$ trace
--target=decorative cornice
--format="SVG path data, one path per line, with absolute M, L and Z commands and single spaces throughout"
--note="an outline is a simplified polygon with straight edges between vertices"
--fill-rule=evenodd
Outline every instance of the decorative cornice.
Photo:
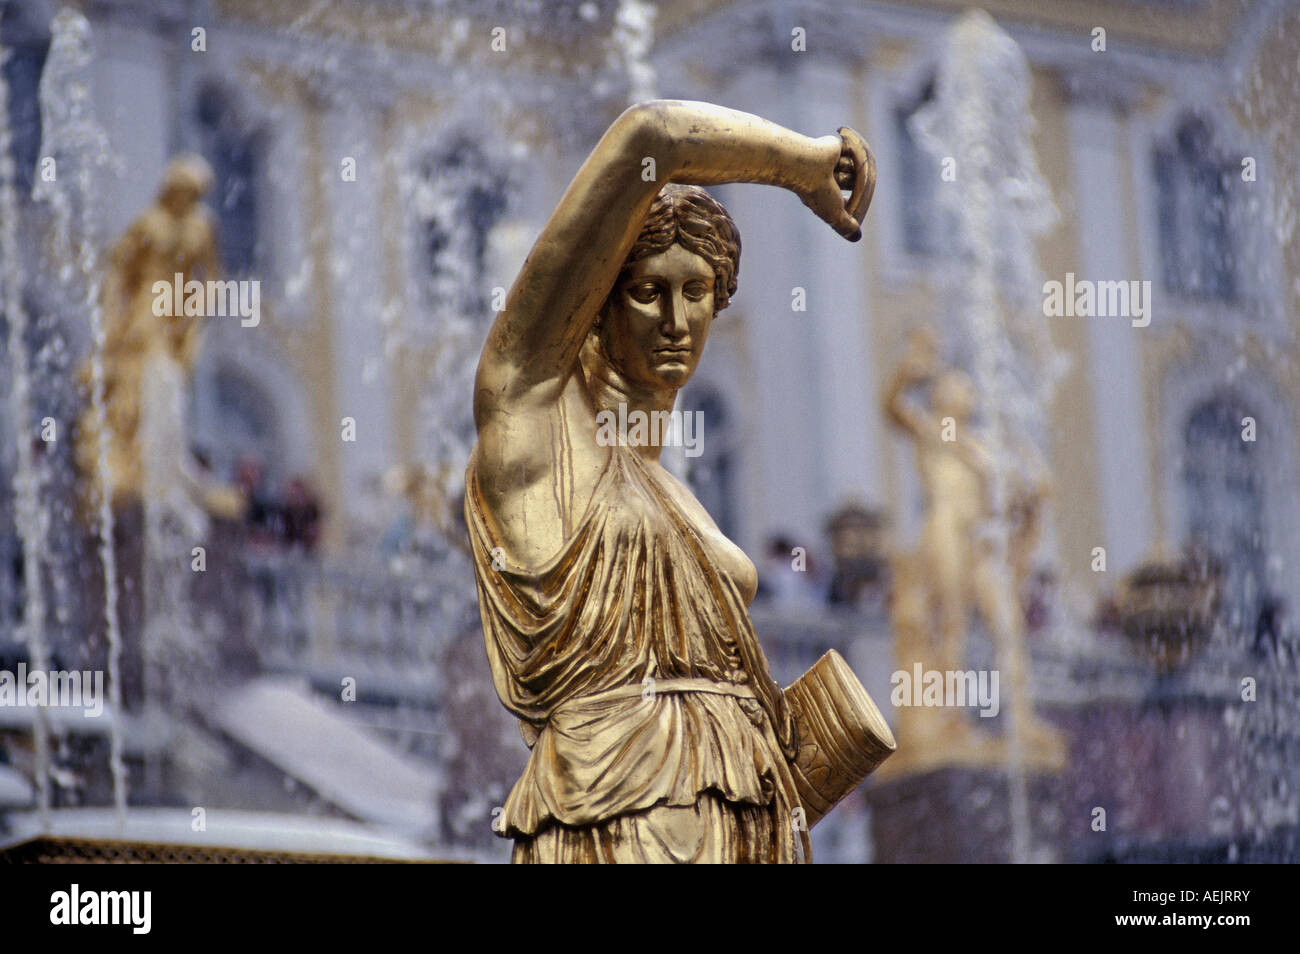
M 1127 113 L 1140 103 L 1148 88 L 1148 82 L 1133 72 L 1115 68 L 1110 61 L 1104 59 L 1104 54 L 1097 54 L 1094 62 L 1065 68 L 1059 71 L 1061 91 L 1069 104 L 1081 104 L 1107 107 L 1121 113 Z

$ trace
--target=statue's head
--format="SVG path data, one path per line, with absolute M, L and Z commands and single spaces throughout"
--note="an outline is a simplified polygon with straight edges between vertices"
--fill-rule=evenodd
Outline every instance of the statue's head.
M 601 309 L 584 361 L 605 361 L 632 386 L 654 391 L 677 390 L 689 379 L 698 365 L 713 317 L 728 305 L 736 290 L 741 238 L 733 221 L 722 205 L 700 187 L 669 184 L 656 197 L 614 286 Z
M 214 177 L 212 169 L 206 160 L 195 154 L 182 154 L 173 158 L 166 167 L 159 196 L 162 202 L 175 211 L 185 211 L 192 207 L 211 189 Z

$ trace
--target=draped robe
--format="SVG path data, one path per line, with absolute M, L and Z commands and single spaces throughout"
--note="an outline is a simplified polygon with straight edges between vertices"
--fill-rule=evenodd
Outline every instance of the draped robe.
M 692 521 L 636 452 L 617 445 L 612 450 L 584 513 L 563 525 L 575 528 L 544 566 L 524 569 L 504 563 L 487 521 L 473 454 L 466 473 L 466 505 L 486 647 L 496 690 L 507 709 L 518 717 L 532 755 L 505 803 L 497 831 L 516 840 L 514 861 L 794 861 L 812 858 L 805 828 L 794 821 L 798 799 L 788 764 L 794 755 L 794 727 L 782 692 L 772 679 L 736 582 L 716 566 Z

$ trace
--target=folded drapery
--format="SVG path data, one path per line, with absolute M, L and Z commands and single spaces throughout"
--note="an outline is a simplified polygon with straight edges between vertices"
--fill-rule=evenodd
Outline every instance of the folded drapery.
M 561 549 L 544 567 L 493 569 L 493 554 L 501 552 L 488 527 L 472 457 L 467 473 L 466 512 L 473 547 L 486 646 L 497 691 L 506 707 L 522 720 L 533 749 L 528 765 L 507 800 L 500 832 L 525 839 L 554 824 L 574 828 L 597 825 L 656 806 L 692 807 L 708 791 L 726 803 L 717 819 L 748 806 L 768 806 L 775 829 L 776 860 L 795 860 L 801 840 L 804 857 L 811 857 L 805 827 L 797 824 L 798 796 L 790 769 L 796 737 L 782 692 L 772 679 L 735 581 L 718 569 L 688 517 L 633 451 L 615 446 L 584 513 L 566 525 L 576 527 Z M 691 680 L 696 691 L 677 691 L 679 680 Z M 702 684 L 735 687 L 701 692 Z

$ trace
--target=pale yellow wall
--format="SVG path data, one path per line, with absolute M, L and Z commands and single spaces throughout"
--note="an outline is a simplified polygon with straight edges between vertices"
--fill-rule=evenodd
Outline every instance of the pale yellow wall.
M 984 0 L 976 4 L 965 0 L 914 0 L 909 6 L 958 13 L 976 6 L 984 9 L 1002 23 L 1021 22 L 1049 32 L 1065 34 L 1077 33 L 1085 46 L 1091 41 L 1091 29 L 1100 25 L 1107 31 L 1108 50 L 1128 40 L 1150 47 L 1168 47 L 1192 53 L 1220 52 L 1230 40 L 1233 28 L 1244 7 L 1238 0 L 1209 0 L 1196 4 L 1143 3 L 1132 0 Z
M 1099 478 L 1096 460 L 1098 440 L 1090 364 L 1091 355 L 1086 322 L 1042 319 L 1050 322 L 1052 341 L 1070 363 L 1060 380 L 1050 409 L 1051 443 L 1047 449 L 1055 486 L 1053 505 L 1058 544 L 1057 558 L 1067 582 L 1093 593 L 1100 582 L 1091 567 L 1091 549 L 1103 542 Z M 1053 71 L 1037 68 L 1033 70 L 1031 110 L 1035 120 L 1033 143 L 1040 170 L 1054 197 L 1059 215 L 1056 225 L 1038 240 L 1039 270 L 1046 277 L 1079 270 L 1078 224 L 1076 215 L 1067 116 L 1068 105 L 1060 77 Z
M 1079 322 L 1053 322 L 1053 342 L 1071 360 L 1049 412 L 1052 438 L 1049 455 L 1057 482 L 1056 513 L 1060 563 L 1069 581 L 1095 593 L 1101 580 L 1090 570 L 1091 546 L 1103 536 L 1096 453 L 1099 424 L 1093 412 L 1086 324 Z M 1221 0 L 1190 8 L 1159 8 L 1114 0 L 1092 3 L 993 0 L 982 5 L 998 18 L 1086 38 L 1093 25 L 1106 26 L 1110 45 L 1128 38 L 1148 46 L 1178 47 L 1191 54 L 1219 54 L 1240 26 L 1241 6 Z M 1246 102 L 1235 107 L 1240 125 L 1272 144 L 1275 176 L 1289 183 L 1300 181 L 1300 157 L 1293 148 L 1300 119 L 1295 37 L 1300 34 L 1300 9 L 1291 9 L 1269 28 L 1251 69 Z M 321 451 L 316 475 L 328 512 L 347 512 L 340 500 L 338 398 L 333 369 L 334 346 L 330 282 L 314 281 L 308 325 L 282 342 L 307 393 L 316 447 Z M 1058 202 L 1060 221 L 1038 244 L 1040 270 L 1047 276 L 1078 269 L 1066 100 L 1060 78 L 1051 70 L 1035 67 L 1032 108 L 1037 123 L 1034 138 L 1040 168 Z M 936 291 L 924 281 L 901 282 L 888 274 L 876 231 L 867 230 L 872 319 L 868 334 L 877 381 L 885 381 L 909 328 L 935 315 Z M 305 141 L 299 187 L 308 227 L 308 249 L 316 275 L 329 275 L 329 214 L 321 194 L 321 111 L 295 80 L 282 73 L 280 94 L 300 111 Z M 390 36 L 394 27 L 373 16 L 373 6 L 356 0 L 328 5 L 309 28 L 407 49 L 445 44 L 447 21 L 433 17 Z M 1149 475 L 1152 483 L 1155 527 L 1161 529 L 1161 473 L 1173 463 L 1160 459 L 1160 383 L 1171 361 L 1187 347 L 1187 334 L 1176 328 L 1144 340 L 1143 367 L 1148 406 Z M 393 412 L 398 457 L 410 460 L 418 429 L 416 397 L 422 389 L 429 355 L 414 348 L 394 356 L 389 370 L 395 377 Z M 386 299 L 406 306 L 403 230 L 407 225 L 393 167 L 381 188 L 387 263 L 382 276 Z M 393 112 L 381 127 L 381 152 L 390 156 L 402 127 L 424 122 L 439 109 L 432 97 L 400 93 Z M 876 36 L 859 70 L 863 88 L 917 53 L 912 41 Z M 1300 406 L 1300 379 L 1293 352 L 1276 353 L 1250 338 L 1244 347 L 1272 369 L 1292 407 Z M 282 29 L 296 16 L 256 0 L 217 0 L 218 12 Z M 1128 142 L 1120 150 L 1125 168 L 1126 252 L 1138 271 L 1136 175 Z M 719 8 L 717 3 L 689 0 L 660 7 L 657 27 L 661 35 L 688 28 L 691 20 Z M 896 514 L 904 505 L 896 443 L 888 439 L 880 449 L 886 505 Z M 1300 284 L 1288 279 L 1286 296 L 1292 327 L 1300 333 Z M 527 127 L 518 116 L 509 133 L 516 139 L 545 140 L 547 130 Z M 1284 250 L 1287 276 L 1300 275 L 1300 249 L 1293 240 Z M 954 12 L 968 5 L 957 0 L 928 0 L 915 6 Z M 537 41 L 530 53 L 544 63 L 549 51 Z
M 313 275 L 309 329 L 295 355 L 299 373 L 307 384 L 312 412 L 311 423 L 319 453 L 317 477 L 326 515 L 347 513 L 347 502 L 341 499 L 341 425 L 335 368 L 334 311 L 331 276 L 331 229 L 321 187 L 325 173 L 322 134 L 322 104 L 313 98 L 304 96 L 303 132 L 304 136 L 302 182 L 307 204 L 307 246 L 312 262 Z M 334 547 L 341 542 L 342 519 L 325 520 L 325 545 Z
M 522 83 L 525 70 L 544 71 L 553 77 L 585 76 L 584 67 L 603 61 L 608 38 L 594 25 L 587 34 L 573 32 L 588 29 L 582 20 L 568 20 L 569 34 L 549 29 L 549 19 L 544 13 L 516 14 L 495 10 L 479 10 L 467 3 L 452 11 L 433 3 L 410 7 L 373 0 L 329 0 L 325 3 L 300 0 L 212 0 L 213 11 L 217 19 L 255 23 L 260 30 L 290 31 L 309 44 L 337 43 L 345 65 L 349 51 L 341 44 L 355 44 L 386 49 L 395 53 L 436 56 L 446 62 L 500 62 L 507 69 L 520 71 Z M 505 49 L 494 49 L 494 29 L 504 30 Z

